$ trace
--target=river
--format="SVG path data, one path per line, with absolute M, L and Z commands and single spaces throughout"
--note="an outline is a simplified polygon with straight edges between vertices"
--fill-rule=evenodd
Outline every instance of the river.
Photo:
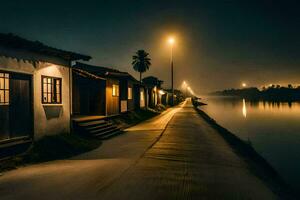
M 218 124 L 219 124 L 227 129 L 243 140 L 249 141 L 259 154 L 263 156 L 277 171 L 285 180 L 289 184 L 296 190 L 300 190 L 300 107 L 300 102 L 294 102 L 290 103 L 284 102 L 268 102 L 258 101 L 254 102 L 243 99 L 227 97 L 204 97 L 203 102 L 209 104 L 200 108 L 208 114 L 208 115 L 216 120 Z

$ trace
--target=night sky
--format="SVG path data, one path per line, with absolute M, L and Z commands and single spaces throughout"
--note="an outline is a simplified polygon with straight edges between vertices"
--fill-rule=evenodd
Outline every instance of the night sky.
M 137 73 L 132 70 L 131 63 L 132 56 L 137 49 L 144 49 L 149 52 L 152 59 L 151 70 L 143 75 L 154 75 L 166 81 L 164 86 L 168 87 L 170 83 L 169 66 L 170 49 L 166 42 L 168 35 L 176 36 L 175 54 L 174 52 L 175 82 L 178 88 L 185 79 L 197 94 L 210 91 L 240 86 L 242 82 L 246 82 L 249 86 L 259 86 L 272 83 L 286 84 L 291 83 L 300 85 L 300 2 L 284 0 L 280 1 L 264 0 L 235 1 L 225 0 L 190 1 L 186 0 L 178 1 L 157 0 L 137 1 L 60 1 L 12 1 L 1 1 L 0 24 L 0 32 L 6 33 L 10 32 L 32 40 L 38 40 L 48 45 L 59 48 L 87 54 L 93 57 L 90 63 L 102 66 L 112 67 L 129 72 L 138 77 Z

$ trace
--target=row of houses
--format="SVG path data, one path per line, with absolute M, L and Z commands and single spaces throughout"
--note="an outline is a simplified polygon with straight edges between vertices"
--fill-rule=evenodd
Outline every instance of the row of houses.
M 91 56 L 84 55 L 47 46 L 42 43 L 36 41 L 32 41 L 10 34 L 0 34 L 0 145 L 9 145 L 17 142 L 31 141 L 50 134 L 70 133 L 72 129 L 72 120 L 88 116 L 111 116 L 141 108 L 154 107 L 158 104 L 167 104 L 168 100 L 167 93 L 161 89 L 162 82 L 154 77 L 147 77 L 141 83 L 128 73 L 106 67 L 89 65 L 81 62 L 90 60 Z

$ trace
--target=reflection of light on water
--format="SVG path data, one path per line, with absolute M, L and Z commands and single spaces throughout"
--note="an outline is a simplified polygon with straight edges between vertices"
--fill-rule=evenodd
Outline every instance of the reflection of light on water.
M 245 99 L 243 99 L 243 105 L 242 112 L 245 119 L 247 116 L 247 112 Z

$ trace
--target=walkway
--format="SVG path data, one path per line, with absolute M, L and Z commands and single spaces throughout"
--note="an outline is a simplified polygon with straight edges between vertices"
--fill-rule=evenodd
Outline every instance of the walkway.
M 94 151 L 78 156 L 70 160 L 57 161 L 21 168 L 4 174 L 0 179 L 0 196 L 2 200 L 7 199 L 105 199 L 109 200 L 130 199 L 247 199 L 277 199 L 264 183 L 249 171 L 245 162 L 236 155 L 231 148 L 216 131 L 207 124 L 193 109 L 191 103 L 187 103 L 180 107 L 170 109 L 162 115 L 131 128 L 125 134 L 107 141 L 99 148 Z

